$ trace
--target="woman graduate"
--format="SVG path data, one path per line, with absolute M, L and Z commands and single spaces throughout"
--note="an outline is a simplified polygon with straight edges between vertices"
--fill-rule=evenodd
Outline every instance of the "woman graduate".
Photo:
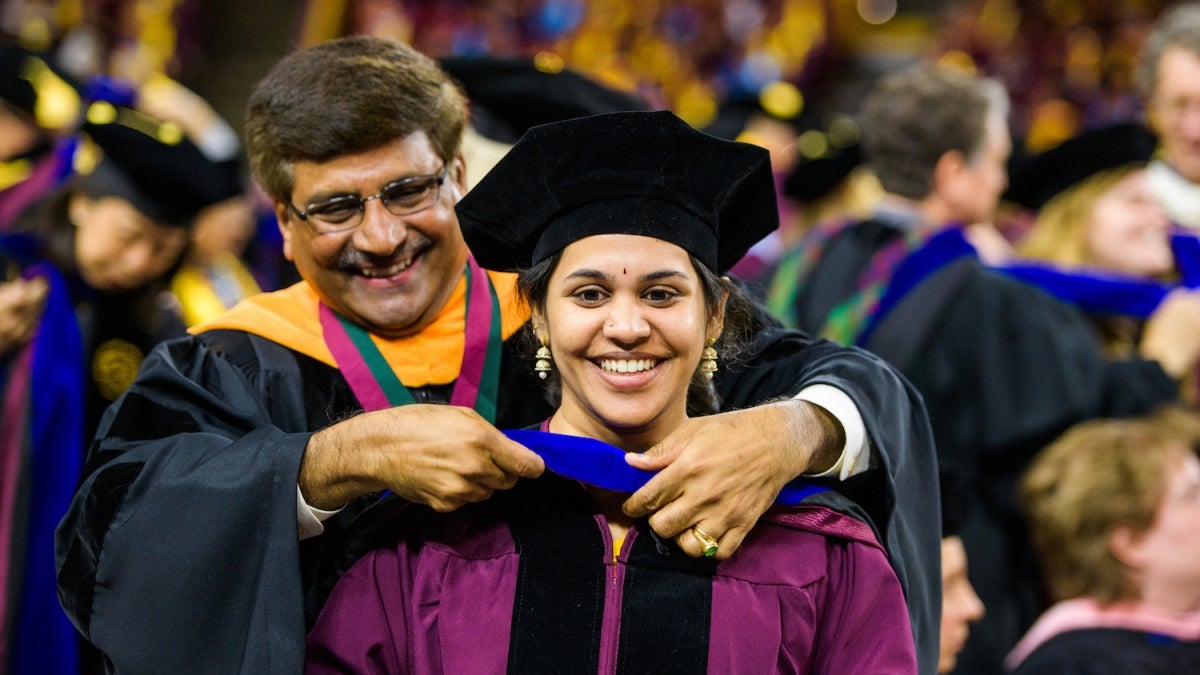
M 61 188 L 32 203 L 0 238 L 0 257 L 9 275 L 45 287 L 44 301 L 31 316 L 14 317 L 13 310 L 0 307 L 0 324 L 26 319 L 32 327 L 21 341 L 0 341 L 0 394 L 4 400 L 0 426 L 0 578 L 8 593 L 0 602 L 0 672 L 75 672 L 77 635 L 59 605 L 55 590 L 54 531 L 70 501 L 88 444 L 107 405 L 131 383 L 143 356 L 156 342 L 182 332 L 182 324 L 157 302 L 167 275 L 183 253 L 191 221 L 201 209 L 225 197 L 219 173 L 178 128 L 123 107 L 99 102 L 91 104 L 72 164 L 75 172 Z
M 870 526 L 824 505 L 837 496 L 812 484 L 791 485 L 782 499 L 799 505 L 768 510 L 732 558 L 691 557 L 619 508 L 640 477 L 623 460 L 623 452 L 643 452 L 692 415 L 714 410 L 708 377 L 731 348 L 748 317 L 749 303 L 727 280 L 717 277 L 775 224 L 762 213 L 775 208 L 767 153 L 759 148 L 705 136 L 666 111 L 609 114 L 535 127 L 457 206 L 465 236 L 483 267 L 522 270 L 519 285 L 532 310 L 538 350 L 530 365 L 546 377 L 558 407 L 540 431 L 515 431 L 522 443 L 541 444 L 550 473 L 449 514 L 412 506 L 395 523 L 391 540 L 359 560 L 336 586 L 308 638 L 308 672 L 916 672 L 912 633 L 900 584 Z M 691 534 L 713 555 L 718 544 L 697 524 Z
M 998 267 L 1002 272 L 1038 287 L 1087 312 L 1107 353 L 1116 358 L 1126 358 L 1152 351 L 1168 373 L 1179 379 L 1188 375 L 1200 349 L 1192 338 L 1197 300 L 1180 289 L 1200 288 L 1200 240 L 1192 233 L 1172 230 L 1167 214 L 1152 191 L 1146 168 L 1155 151 L 1156 139 L 1145 127 L 1131 122 L 1089 130 L 1021 164 L 1014 174 L 1006 198 L 1038 213 L 1033 226 L 1016 246 L 1018 258 Z M 1194 401 L 1192 385 L 1184 393 Z M 1191 332 L 1181 332 L 1177 326 L 1190 327 Z M 1175 332 L 1184 338 L 1170 339 Z
M 193 221 L 202 210 L 233 195 L 238 190 L 222 167 L 209 160 L 187 137 L 180 126 L 123 106 L 97 101 L 88 106 L 83 140 L 73 159 L 74 174 L 65 185 L 25 210 L 0 248 L 21 263 L 49 262 L 61 278 L 76 318 L 86 360 L 87 382 L 84 438 L 90 439 L 106 407 L 130 385 L 144 355 L 159 341 L 184 335 L 185 325 L 164 298 L 165 286 L 184 256 Z

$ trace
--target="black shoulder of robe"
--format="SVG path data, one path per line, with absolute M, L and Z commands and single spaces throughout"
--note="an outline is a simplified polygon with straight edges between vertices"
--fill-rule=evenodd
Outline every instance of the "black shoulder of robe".
M 60 600 L 74 623 L 116 669 L 138 672 L 298 672 L 302 666 L 304 629 L 317 612 L 322 585 L 314 572 L 323 548 L 371 499 L 360 499 L 326 522 L 328 535 L 299 542 L 296 531 L 297 479 L 304 449 L 311 433 L 362 411 L 338 370 L 257 336 L 234 331 L 216 331 L 163 343 L 149 354 L 134 385 L 106 411 L 70 509 L 57 529 L 56 548 Z M 498 412 L 502 426 L 510 418 L 527 421 L 549 412 L 533 376 L 508 343 L 500 380 L 508 396 Z M 436 390 L 416 392 L 418 400 L 437 401 L 445 396 Z
M 1200 641 L 1180 641 L 1168 636 L 1118 628 L 1092 628 L 1069 631 L 1053 637 L 1038 647 L 1012 672 L 1016 675 L 1174 675 L 1186 673 L 1200 673 Z

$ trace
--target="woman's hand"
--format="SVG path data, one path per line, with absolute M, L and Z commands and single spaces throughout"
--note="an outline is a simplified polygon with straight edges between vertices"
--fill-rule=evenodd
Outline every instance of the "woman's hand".
M 1166 373 L 1175 379 L 1180 380 L 1191 371 L 1200 359 L 1200 290 L 1178 288 L 1168 294 L 1147 321 L 1139 347 L 1140 354 L 1145 358 L 1158 361 Z

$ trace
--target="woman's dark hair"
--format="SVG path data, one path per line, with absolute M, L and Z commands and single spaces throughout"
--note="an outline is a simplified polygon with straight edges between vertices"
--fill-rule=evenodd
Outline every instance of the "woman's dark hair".
M 726 277 L 719 276 L 693 256 L 688 257 L 697 273 L 710 315 L 718 311 L 723 295 L 727 293 L 722 333 L 713 345 L 718 353 L 718 364 L 742 352 L 748 340 L 754 314 L 751 301 L 743 290 Z M 544 311 L 550 279 L 561 257 L 560 251 L 539 263 L 520 272 L 518 285 L 522 298 L 530 308 Z M 688 394 L 687 413 L 692 416 L 711 414 L 720 411 L 720 401 L 712 382 L 698 369 L 692 379 Z M 551 404 L 559 405 L 561 397 L 561 386 L 556 372 L 552 372 L 547 380 L 547 397 Z M 524 346 L 530 358 L 541 345 L 531 329 L 524 334 L 526 342 Z
M 80 275 L 75 254 L 76 225 L 70 218 L 70 201 L 78 189 L 69 185 L 59 188 L 26 208 L 11 226 L 11 232 L 32 235 L 36 246 L 36 257 L 48 260 L 73 286 Z M 142 287 L 116 293 L 100 294 L 116 298 L 134 307 L 134 314 L 141 323 L 141 327 L 150 334 L 176 336 L 176 325 L 168 321 L 160 305 L 161 295 L 183 263 L 186 253 L 186 249 L 161 276 Z

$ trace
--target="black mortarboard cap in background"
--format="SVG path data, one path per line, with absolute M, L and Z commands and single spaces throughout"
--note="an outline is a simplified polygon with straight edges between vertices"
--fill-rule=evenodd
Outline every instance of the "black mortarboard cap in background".
M 1037 210 L 1066 190 L 1101 172 L 1131 165 L 1146 164 L 1152 157 L 1157 147 L 1157 138 L 1149 129 L 1139 123 L 1122 123 L 1085 131 L 1044 152 L 1030 156 L 1016 153 L 1009 165 L 1009 187 L 1002 198 L 1027 208 Z
M 46 57 L 16 44 L 0 44 L 0 98 L 13 110 L 41 129 L 52 131 L 71 131 L 79 121 L 82 110 L 82 101 L 79 85 L 57 67 Z
M 171 226 L 187 226 L 203 208 L 241 193 L 241 185 L 229 167 L 210 160 L 189 140 L 179 124 L 161 121 L 130 108 L 100 102 L 89 105 L 83 131 L 99 151 L 94 162 L 87 158 L 88 150 L 84 148 L 76 162 L 80 184 L 85 193 L 94 198 L 113 196 L 124 199 L 151 219 Z
M 460 84 L 470 103 L 473 129 L 487 138 L 510 145 L 514 144 L 527 129 L 538 125 L 586 116 L 611 112 L 648 110 L 648 104 L 636 95 L 612 89 L 575 71 L 561 67 L 539 66 L 536 60 L 525 58 L 469 57 L 447 56 L 439 59 L 443 69 Z
M 801 158 L 786 178 L 782 189 L 785 195 L 800 203 L 810 203 L 831 194 L 857 168 L 863 164 L 864 160 L 859 143 L 831 154 L 812 159 Z
M 740 96 L 725 101 L 721 104 L 715 116 L 702 130 L 706 133 L 723 139 L 734 140 L 746 129 L 752 117 L 759 115 L 774 118 L 762 108 L 756 97 Z
M 763 85 L 756 91 L 743 91 L 732 94 L 722 102 L 714 118 L 702 128 L 705 133 L 730 140 L 737 140 L 755 118 L 766 119 L 795 128 L 800 125 L 804 108 L 804 99 L 799 89 L 789 82 L 778 80 Z
M 649 236 L 673 242 L 719 273 L 737 262 L 751 246 L 779 225 L 768 152 L 761 147 L 719 139 L 696 130 L 669 111 L 612 113 L 539 126 L 530 129 L 489 174 L 455 206 L 464 235 L 479 264 L 493 270 L 515 270 L 538 263 L 577 239 L 600 234 L 631 234 Z
M 802 132 L 797 138 L 798 148 L 796 164 L 785 178 L 782 189 L 786 196 L 800 203 L 811 203 L 828 195 L 844 182 L 854 170 L 863 164 L 865 160 L 857 133 L 857 126 L 847 117 L 839 117 L 828 129 L 814 128 Z M 807 148 L 810 135 L 814 141 L 814 148 Z

